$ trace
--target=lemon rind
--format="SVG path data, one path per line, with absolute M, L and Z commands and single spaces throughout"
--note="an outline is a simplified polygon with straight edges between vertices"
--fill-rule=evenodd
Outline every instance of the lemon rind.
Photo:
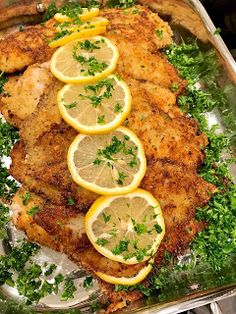
M 149 264 L 142 269 L 141 269 L 136 276 L 130 278 L 126 277 L 117 277 L 105 274 L 105 273 L 100 272 L 96 272 L 96 275 L 103 280 L 108 283 L 113 284 L 125 285 L 130 286 L 135 285 L 139 283 L 145 279 L 151 271 L 152 269 L 152 265 L 151 263 L 147 263 Z

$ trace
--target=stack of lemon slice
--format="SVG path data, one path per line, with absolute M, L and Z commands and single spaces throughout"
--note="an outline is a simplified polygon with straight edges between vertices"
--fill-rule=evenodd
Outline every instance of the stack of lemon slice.
M 67 84 L 58 92 L 58 104 L 60 112 L 64 120 L 80 133 L 73 141 L 68 152 L 68 167 L 75 182 L 82 187 L 99 194 L 104 195 L 97 199 L 86 214 L 85 223 L 87 235 L 95 249 L 103 255 L 114 261 L 129 265 L 144 263 L 144 267 L 137 273 L 131 277 L 120 277 L 112 276 L 107 273 L 98 272 L 97 275 L 104 280 L 114 284 L 133 285 L 143 280 L 152 269 L 153 257 L 159 246 L 165 231 L 165 227 L 161 209 L 156 199 L 148 192 L 138 188 L 146 172 L 146 158 L 142 144 L 134 133 L 121 125 L 128 116 L 131 109 L 131 94 L 128 86 L 119 76 L 112 74 L 116 67 L 119 57 L 119 53 L 114 43 L 104 36 L 93 36 L 105 32 L 108 21 L 98 16 L 100 9 L 84 9 L 77 19 L 60 14 L 56 14 L 55 19 L 59 22 L 58 29 L 64 29 L 66 35 L 51 42 L 50 47 L 62 46 L 54 53 L 50 64 L 51 72 L 60 80 Z

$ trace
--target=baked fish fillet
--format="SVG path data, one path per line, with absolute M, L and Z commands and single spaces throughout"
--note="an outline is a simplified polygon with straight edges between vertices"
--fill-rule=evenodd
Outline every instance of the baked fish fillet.
M 207 144 L 207 137 L 199 131 L 197 122 L 183 115 L 176 103 L 176 97 L 184 89 L 186 82 L 182 80 L 159 50 L 171 43 L 172 32 L 168 25 L 155 14 L 143 7 L 139 6 L 128 10 L 106 9 L 101 14 L 110 20 L 106 36 L 115 42 L 120 52 L 120 57 L 117 69 L 118 74 L 126 81 L 130 88 L 133 100 L 131 113 L 125 124 L 137 134 L 143 143 L 148 163 L 147 173 L 142 182 L 141 186 L 152 193 L 161 204 L 166 224 L 166 235 L 154 259 L 158 265 L 162 265 L 165 249 L 176 255 L 184 251 L 195 234 L 204 228 L 204 224 L 194 220 L 196 208 L 207 203 L 215 189 L 213 185 L 207 183 L 196 173 L 204 158 L 204 150 Z M 112 261 L 100 255 L 92 246 L 86 236 L 84 228 L 84 215 L 98 195 L 77 186 L 73 181 L 67 167 L 66 156 L 69 145 L 77 133 L 61 119 L 56 103 L 56 95 L 62 84 L 52 77 L 48 68 L 48 62 L 53 51 L 43 55 L 41 62 L 33 55 L 45 45 L 38 40 L 35 47 L 25 41 L 32 53 L 30 59 L 24 58 L 26 53 L 22 52 L 22 62 L 18 59 L 17 67 L 22 70 L 29 66 L 20 76 L 12 76 L 4 88 L 6 93 L 0 98 L 0 108 L 7 120 L 19 128 L 21 139 L 15 146 L 12 152 L 11 174 L 24 185 L 13 199 L 14 223 L 20 229 L 25 231 L 29 239 L 65 253 L 73 260 L 94 274 L 99 271 L 119 277 L 133 275 L 143 267 L 146 262 L 130 266 Z M 104 282 L 100 283 L 109 303 L 108 312 L 125 306 L 127 302 L 140 298 L 142 293 L 135 291 L 128 293 L 114 291 L 114 287 Z M 9 72 L 14 72 L 14 56 L 10 53 L 10 63 L 6 64 L 8 53 L 0 49 L 0 71 L 7 67 Z M 26 191 L 31 191 L 30 203 L 23 207 L 21 197 Z M 26 213 L 33 206 L 38 206 L 40 210 L 33 218 Z M 74 206 L 68 206 L 68 197 L 72 197 L 77 201 Z M 37 26 L 24 30 L 26 38 Z M 179 87 L 174 94 L 170 88 L 174 82 Z M 21 38 L 20 33 L 13 33 L 11 40 Z M 9 37 L 0 43 L 0 47 L 9 44 Z M 164 32 L 161 39 L 156 33 L 157 28 Z M 19 46 L 15 46 L 16 51 L 20 51 Z M 46 30 L 49 26 L 41 26 Z

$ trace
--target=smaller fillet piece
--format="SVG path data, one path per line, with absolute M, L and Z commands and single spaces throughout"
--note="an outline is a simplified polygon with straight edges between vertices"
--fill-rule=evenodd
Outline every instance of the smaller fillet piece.
M 27 27 L 21 32 L 16 32 L 9 35 L 5 38 L 0 41 L 0 72 L 11 73 L 24 70 L 28 66 L 37 62 L 41 63 L 47 61 L 49 61 L 52 55 L 55 50 L 49 47 L 48 41 L 53 38 L 56 32 L 54 25 L 55 21 L 52 19 L 43 25 L 31 26 Z

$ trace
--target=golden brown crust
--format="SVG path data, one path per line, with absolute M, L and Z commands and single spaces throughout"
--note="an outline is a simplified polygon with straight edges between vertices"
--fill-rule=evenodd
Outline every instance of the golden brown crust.
M 35 63 L 40 62 L 44 62 L 49 60 L 55 50 L 48 46 L 48 41 L 55 35 L 55 29 L 51 26 L 50 21 L 44 26 L 40 25 L 27 27 L 21 32 L 16 32 L 8 36 L 4 39 L 0 40 L 0 70 L 7 73 L 11 73 L 24 70 L 28 66 Z

